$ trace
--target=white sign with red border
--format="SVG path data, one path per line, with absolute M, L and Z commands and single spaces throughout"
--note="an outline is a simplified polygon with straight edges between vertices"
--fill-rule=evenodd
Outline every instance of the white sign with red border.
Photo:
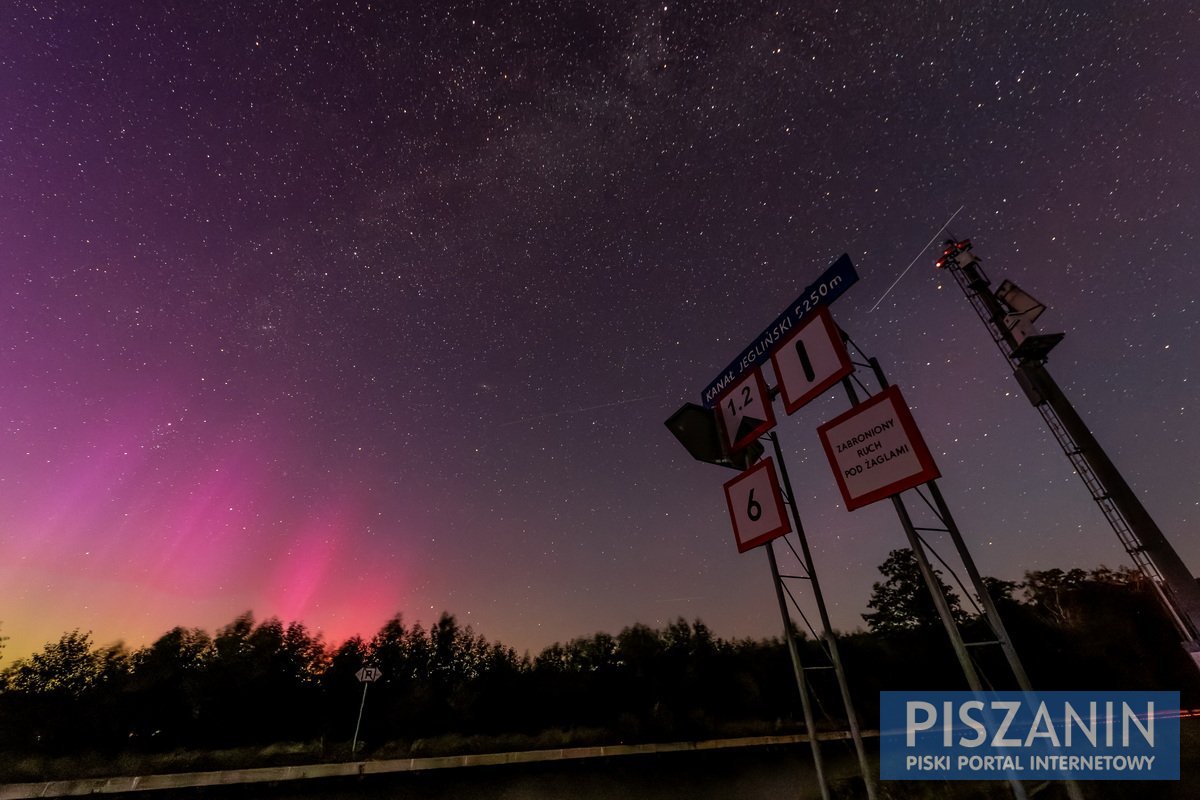
M 717 405 L 720 410 L 721 427 L 724 433 L 726 445 L 730 451 L 739 451 L 775 426 L 775 417 L 767 388 L 760 369 L 754 369 L 739 380 L 720 396 Z
M 771 359 L 782 396 L 786 413 L 790 415 L 827 390 L 854 370 L 839 331 L 826 307 L 817 308 L 815 315 L 802 326 L 772 354 Z
M 898 388 L 891 386 L 863 403 L 819 427 L 818 433 L 848 510 L 856 509 L 940 477 L 937 467 Z
M 742 553 L 790 532 L 791 528 L 784 505 L 775 468 L 772 459 L 767 456 L 749 469 L 724 484 L 724 489 L 738 551 Z

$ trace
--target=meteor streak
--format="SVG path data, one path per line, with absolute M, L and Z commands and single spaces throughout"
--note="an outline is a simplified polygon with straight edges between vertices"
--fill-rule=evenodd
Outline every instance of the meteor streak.
M 652 395 L 585 407 L 545 413 L 500 423 L 497 427 L 502 427 L 544 419 L 575 414 L 644 401 L 655 397 Z
M 917 261 L 928 248 L 932 244 L 936 241 L 941 234 L 950 224 L 953 220 L 965 207 L 965 205 L 959 207 L 943 225 L 938 230 L 931 239 L 921 250 L 900 275 L 888 288 L 875 304 L 870 308 L 868 313 L 875 311 L 885 298 Z

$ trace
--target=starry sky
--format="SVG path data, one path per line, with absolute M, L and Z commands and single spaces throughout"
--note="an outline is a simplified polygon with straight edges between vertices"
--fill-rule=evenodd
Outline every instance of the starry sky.
M 781 626 L 763 552 L 736 553 L 721 484 L 735 473 L 691 460 L 663 425 L 842 252 L 851 255 L 861 279 L 831 307 L 837 323 L 900 384 L 944 477 L 940 485 L 984 573 L 1017 580 L 1026 569 L 1128 564 L 1112 532 L 951 278 L 933 269 L 939 227 L 971 237 L 991 279 L 1011 278 L 1050 307 L 1038 326 L 1067 334 L 1048 366 L 1190 567 L 1200 567 L 1200 335 L 1200 239 L 1200 15 L 1191 2 L 902 3 L 642 2 L 82 2 L 15 0 L 0 19 L 0 504 L 0 627 L 7 663 L 76 628 L 139 647 L 177 625 L 216 629 L 244 611 L 304 622 L 332 642 L 373 633 L 393 613 L 428 624 L 443 610 L 521 652 L 601 630 L 700 617 L 724 638 L 775 635 Z M 858 628 L 880 562 L 905 539 L 889 503 L 846 512 L 814 431 L 849 406 L 837 389 L 777 426 L 836 627 Z

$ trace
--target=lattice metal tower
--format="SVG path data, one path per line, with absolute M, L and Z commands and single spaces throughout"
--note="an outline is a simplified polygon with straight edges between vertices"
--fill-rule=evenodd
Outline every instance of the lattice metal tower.
M 994 292 L 968 240 L 948 240 L 937 267 L 948 269 L 987 328 L 996 345 L 1011 367 L 1015 378 L 1046 423 L 1139 570 L 1147 577 L 1181 636 L 1186 650 L 1200 668 L 1200 586 L 1046 369 L 1046 356 L 1064 334 L 1034 334 L 1031 324 L 1045 307 L 1007 280 Z

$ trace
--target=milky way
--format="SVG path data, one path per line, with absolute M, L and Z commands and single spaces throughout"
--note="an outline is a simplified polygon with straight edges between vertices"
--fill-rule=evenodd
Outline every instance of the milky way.
M 141 645 L 176 625 L 218 628 L 243 611 L 304 621 L 333 641 L 374 630 L 392 613 L 428 622 L 442 610 L 521 650 L 634 623 L 700 617 L 724 637 L 773 635 L 780 627 L 762 552 L 736 553 L 720 485 L 733 473 L 692 461 L 662 426 L 840 254 L 849 253 L 862 279 L 831 307 L 839 325 L 901 385 L 943 475 L 942 488 L 984 572 L 1016 580 L 1026 569 L 1127 564 L 1115 536 L 1011 377 L 954 281 L 934 271 L 930 237 L 958 209 L 952 232 L 972 238 L 992 280 L 1010 278 L 1050 306 L 1041 327 L 1068 333 L 1049 366 L 1190 566 L 1200 565 L 1197 413 L 1200 167 L 1200 21 L 1191 3 L 872 4 L 867 11 L 831 3 L 519 3 L 270 3 L 15 3 L 0 25 L 0 615 L 8 661 L 73 628 Z M 857 627 L 879 565 L 904 537 L 886 504 L 846 513 L 814 429 L 847 408 L 834 390 L 778 425 L 836 626 Z

